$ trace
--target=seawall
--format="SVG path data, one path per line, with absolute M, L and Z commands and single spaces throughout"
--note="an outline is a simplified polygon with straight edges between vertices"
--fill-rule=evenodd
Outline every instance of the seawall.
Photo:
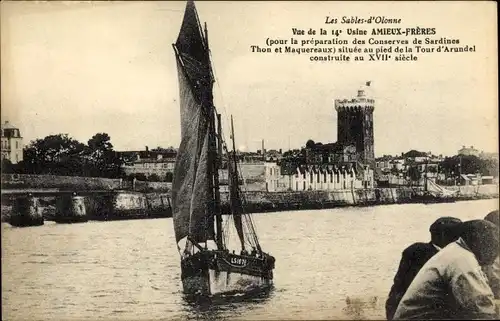
M 114 193 L 95 195 L 82 197 L 82 210 L 85 214 L 85 219 L 80 220 L 114 220 L 137 219 L 167 217 L 171 217 L 170 195 L 163 192 L 144 193 L 140 192 L 131 192 L 126 191 Z M 68 213 L 61 213 L 61 211 L 67 212 L 71 206 L 62 201 L 65 197 L 43 197 L 37 198 L 40 210 L 45 221 L 58 221 L 61 216 Z M 10 222 L 16 198 L 3 198 L 1 209 L 1 222 Z
M 371 206 L 387 204 L 408 203 L 414 203 L 413 195 L 417 192 L 422 193 L 414 188 L 405 187 L 387 188 L 322 191 L 298 191 L 276 192 L 248 191 L 243 193 L 246 203 L 245 210 L 252 213 L 276 211 L 328 208 L 347 206 Z M 85 211 L 88 220 L 117 220 L 171 217 L 171 197 L 169 192 L 152 192 L 148 193 L 127 191 L 120 191 L 114 194 L 88 196 L 84 197 Z M 459 191 L 455 201 L 491 198 L 499 198 L 499 187 L 495 185 L 482 185 L 478 186 L 447 187 L 447 189 Z M 56 202 L 56 197 L 43 197 L 38 201 L 41 211 L 45 220 L 55 220 Z M 12 202 L 2 202 L 2 222 L 9 222 L 12 210 Z M 229 196 L 227 192 L 221 192 L 222 210 L 224 214 L 230 214 L 229 201 Z
M 386 188 L 364 189 L 325 191 L 298 191 L 276 192 L 245 192 L 244 195 L 247 202 L 245 209 L 249 212 L 260 212 L 325 208 L 329 208 L 347 206 L 371 206 L 389 204 L 398 204 L 418 202 L 414 197 L 415 193 L 421 194 L 423 190 L 409 187 L 399 187 L 395 188 Z M 447 189 L 456 190 L 460 193 L 454 198 L 455 201 L 494 198 L 498 198 L 499 194 L 499 187 L 496 185 L 481 185 L 479 186 L 467 186 L 448 188 Z M 228 193 L 222 193 L 221 197 L 224 214 L 230 213 L 229 204 L 229 197 Z

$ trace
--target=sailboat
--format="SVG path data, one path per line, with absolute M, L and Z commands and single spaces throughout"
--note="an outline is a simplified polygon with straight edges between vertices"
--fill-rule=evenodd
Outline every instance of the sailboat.
M 234 129 L 232 134 L 233 144 L 233 153 L 229 152 L 222 133 L 221 116 L 214 107 L 213 88 L 215 80 L 208 42 L 207 24 L 203 30 L 193 1 L 187 1 L 183 20 L 177 40 L 173 45 L 176 59 L 180 94 L 181 128 L 181 142 L 178 150 L 172 189 L 172 212 L 176 244 L 180 255 L 181 277 L 184 293 L 192 295 L 212 295 L 234 293 L 244 293 L 265 290 L 272 287 L 275 258 L 262 250 L 250 213 L 243 212 L 245 202 L 239 181 L 238 163 L 234 146 Z M 219 185 L 219 170 L 223 163 L 224 149 L 228 170 L 231 212 L 224 223 L 221 208 L 221 195 Z M 233 221 L 239 240 L 239 252 L 229 248 L 230 221 Z

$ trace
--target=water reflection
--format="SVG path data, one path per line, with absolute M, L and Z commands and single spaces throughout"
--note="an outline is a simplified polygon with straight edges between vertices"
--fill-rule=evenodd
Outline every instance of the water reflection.
M 274 291 L 274 287 L 263 290 L 258 290 L 246 293 L 239 293 L 228 295 L 200 296 L 183 295 L 183 309 L 188 317 L 187 319 L 220 320 L 229 320 L 230 317 L 225 312 L 230 310 L 234 319 L 234 313 L 238 314 L 238 310 L 242 309 L 246 311 L 250 310 L 261 305 L 270 299 L 273 295 Z

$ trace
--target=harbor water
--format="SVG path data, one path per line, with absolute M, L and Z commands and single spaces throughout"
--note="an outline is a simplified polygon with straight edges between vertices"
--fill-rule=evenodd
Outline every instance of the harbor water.
M 440 216 L 454 216 L 465 220 L 482 218 L 490 211 L 498 208 L 498 199 L 428 205 L 411 204 L 254 214 L 254 220 L 263 248 L 276 257 L 275 286 L 269 294 L 251 298 L 220 298 L 211 302 L 192 302 L 185 299 L 181 292 L 179 255 L 174 241 L 172 219 L 161 219 L 65 224 L 46 222 L 44 226 L 17 228 L 2 222 L 2 317 L 7 320 L 177 320 L 201 319 L 222 320 L 338 319 L 381 319 L 385 317 L 384 304 L 400 259 L 402 250 L 411 243 L 431 239 L 428 230 L 431 223 Z

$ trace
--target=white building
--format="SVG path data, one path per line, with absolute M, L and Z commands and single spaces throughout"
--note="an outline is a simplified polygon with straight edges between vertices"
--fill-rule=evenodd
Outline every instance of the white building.
M 270 162 L 265 162 L 264 167 L 265 165 L 265 172 L 266 190 L 270 192 L 274 192 L 282 190 L 286 188 L 281 180 L 281 167 L 276 164 L 278 163 Z
M 339 167 L 331 165 L 324 166 L 305 166 L 297 168 L 296 173 L 292 175 L 282 175 L 281 179 L 282 183 L 280 186 L 282 190 L 304 191 L 305 190 L 320 190 L 327 191 L 353 189 L 374 188 L 374 175 L 373 170 L 366 166 L 359 174 L 354 167 Z
M 479 157 L 480 153 L 480 151 L 476 149 L 472 146 L 469 147 L 463 146 L 462 147 L 459 151 L 458 149 L 458 155 L 470 156 L 474 156 Z
M 12 125 L 6 120 L 5 123 L 1 125 L 1 156 L 2 160 L 7 159 L 13 164 L 17 164 L 23 160 L 23 139 L 18 128 Z
M 293 191 L 316 190 L 338 190 L 349 189 L 374 188 L 374 171 L 367 166 L 360 168 L 359 174 L 355 168 L 347 167 L 338 167 L 331 165 L 301 167 L 297 168 L 295 172 L 289 175 L 283 173 L 280 166 L 275 162 L 263 162 L 259 163 L 240 163 L 239 167 L 242 180 L 243 189 L 247 191 L 263 191 L 274 192 Z M 221 191 L 227 191 L 227 169 L 223 169 L 219 171 L 219 178 L 221 182 Z
M 143 174 L 148 177 L 154 174 L 158 176 L 160 179 L 162 181 L 166 179 L 167 173 L 173 174 L 175 166 L 175 159 L 167 159 L 159 156 L 155 159 L 148 158 L 144 159 L 137 159 L 133 161 L 123 164 L 122 167 L 126 175 L 139 174 Z

